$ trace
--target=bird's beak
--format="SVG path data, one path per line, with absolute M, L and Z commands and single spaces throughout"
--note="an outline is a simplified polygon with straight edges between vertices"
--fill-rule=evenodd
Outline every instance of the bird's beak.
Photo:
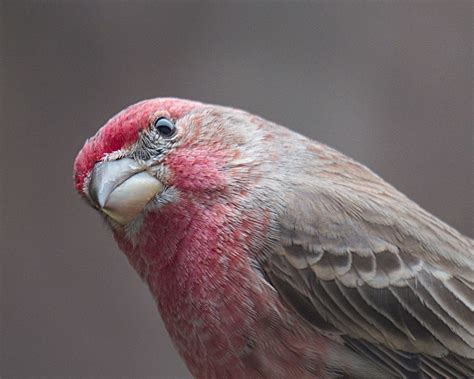
M 153 198 L 163 190 L 163 184 L 153 176 L 146 171 L 146 168 L 140 165 L 132 159 L 128 158 L 123 158 L 118 160 L 98 163 L 93 169 L 89 183 L 89 195 L 91 199 L 99 209 L 119 223 L 125 225 L 134 219 Z

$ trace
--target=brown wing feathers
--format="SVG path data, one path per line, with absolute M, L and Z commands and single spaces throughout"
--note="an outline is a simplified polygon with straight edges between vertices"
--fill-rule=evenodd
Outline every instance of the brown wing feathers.
M 418 372 L 434 376 L 474 377 L 474 283 L 460 272 L 469 273 L 468 269 L 436 266 L 424 260 L 424 256 L 431 254 L 424 242 L 398 228 L 393 227 L 393 236 L 387 238 L 389 222 L 376 224 L 371 228 L 367 221 L 335 212 L 323 217 L 321 204 L 305 204 L 282 217 L 280 229 L 281 245 L 266 261 L 265 269 L 272 283 L 282 296 L 297 312 L 323 332 L 336 331 L 352 349 L 383 365 L 392 374 L 415 378 Z

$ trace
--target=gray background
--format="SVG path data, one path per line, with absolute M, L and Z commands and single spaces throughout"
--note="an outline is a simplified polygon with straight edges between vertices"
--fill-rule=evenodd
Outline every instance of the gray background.
M 185 377 L 189 375 L 171 345 L 148 291 L 120 253 L 99 216 L 86 206 L 73 191 L 72 161 L 86 138 L 113 114 L 130 103 L 154 96 L 177 96 L 244 108 L 326 143 L 363 162 L 437 216 L 473 237 L 473 207 L 472 24 L 472 1 L 446 1 L 394 1 L 286 3 L 254 2 L 240 3 L 84 2 L 4 1 L 0 3 L 1 132 L 1 188 L 1 376 L 5 378 L 48 377 Z

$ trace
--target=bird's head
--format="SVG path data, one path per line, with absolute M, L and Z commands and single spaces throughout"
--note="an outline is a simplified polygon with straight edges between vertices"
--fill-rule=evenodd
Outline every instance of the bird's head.
M 113 117 L 91 138 L 87 141 L 75 160 L 74 177 L 76 190 L 116 228 L 125 227 L 144 214 L 158 210 L 168 204 L 178 202 L 183 198 L 203 204 L 217 197 L 222 199 L 230 192 L 239 192 L 248 180 L 254 154 L 248 154 L 253 149 L 252 136 L 259 134 L 259 122 L 251 119 L 251 115 L 241 111 L 173 98 L 160 98 L 140 102 L 127 108 Z

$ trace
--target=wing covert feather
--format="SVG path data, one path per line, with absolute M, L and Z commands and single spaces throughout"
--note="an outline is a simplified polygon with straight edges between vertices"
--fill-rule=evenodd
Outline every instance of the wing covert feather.
M 348 346 L 375 361 L 383 361 L 387 371 L 410 377 L 416 368 L 426 375 L 453 373 L 474 376 L 474 242 L 426 212 L 372 173 L 365 189 L 357 189 L 349 184 L 320 180 L 319 185 L 310 187 L 302 179 L 286 197 L 286 208 L 279 220 L 280 245 L 262 263 L 272 283 L 286 301 L 301 315 L 323 333 L 335 333 L 344 338 Z M 294 306 L 298 301 L 305 306 Z M 402 359 L 401 353 L 409 355 Z

